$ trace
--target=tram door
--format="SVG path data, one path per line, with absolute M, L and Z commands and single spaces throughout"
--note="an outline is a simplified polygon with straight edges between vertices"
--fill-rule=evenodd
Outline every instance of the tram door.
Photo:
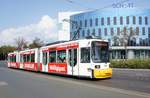
M 42 55 L 42 70 L 43 72 L 47 72 L 48 70 L 48 61 L 47 56 L 48 58 L 48 52 L 43 52 Z
M 77 58 L 78 60 L 77 55 L 77 49 L 69 49 L 69 55 L 68 53 L 69 59 L 69 71 L 70 73 L 68 74 L 74 75 L 78 75 L 79 69 L 77 68 L 80 68 L 76 65 L 78 65 L 77 62 L 78 64 Z

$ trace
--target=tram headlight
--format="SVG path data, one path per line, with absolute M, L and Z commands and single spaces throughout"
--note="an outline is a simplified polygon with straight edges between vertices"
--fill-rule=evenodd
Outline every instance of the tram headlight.
M 100 65 L 95 65 L 95 69 L 100 69 Z

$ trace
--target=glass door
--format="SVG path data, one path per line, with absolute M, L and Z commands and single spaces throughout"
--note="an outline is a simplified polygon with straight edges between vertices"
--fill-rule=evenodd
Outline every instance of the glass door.
M 78 69 L 76 65 L 77 65 L 77 49 L 69 49 L 69 65 L 71 68 L 72 75 L 76 75 L 77 72 L 78 74 Z

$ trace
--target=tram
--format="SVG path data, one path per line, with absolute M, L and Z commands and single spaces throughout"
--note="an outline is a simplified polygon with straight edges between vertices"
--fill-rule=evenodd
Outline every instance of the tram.
M 11 53 L 8 54 L 8 67 L 16 68 L 21 69 L 34 71 L 38 71 L 48 73 L 53 73 L 66 75 L 70 75 L 80 77 L 88 77 L 93 79 L 94 78 L 100 79 L 101 78 L 111 78 L 112 76 L 112 69 L 108 66 L 110 65 L 109 58 L 109 48 L 108 43 L 106 40 L 94 39 L 79 39 L 81 40 L 70 41 L 57 43 L 53 43 L 43 47 L 39 48 L 25 50 Z

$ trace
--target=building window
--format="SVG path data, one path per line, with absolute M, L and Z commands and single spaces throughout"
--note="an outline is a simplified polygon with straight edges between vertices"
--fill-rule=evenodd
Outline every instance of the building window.
M 139 27 L 136 27 L 136 35 L 139 35 Z
M 118 26 L 117 31 L 117 35 L 120 35 L 120 28 Z
M 124 27 L 123 32 L 126 33 L 127 33 L 127 29 L 128 28 Z
M 115 26 L 117 23 L 117 18 L 115 16 L 113 21 L 114 23 Z
M 80 21 L 80 27 L 82 27 L 82 21 Z
M 87 20 L 85 20 L 85 27 L 87 27 Z
M 110 25 L 110 17 L 108 17 L 107 20 L 107 25 Z
M 95 36 L 95 29 L 92 30 L 92 35 Z
M 136 18 L 137 17 L 133 16 L 133 24 L 136 24 Z
M 74 27 L 74 25 L 72 23 L 71 26 L 72 30 Z
M 148 17 L 145 17 L 145 25 L 148 25 Z
M 80 38 L 80 34 L 81 34 L 79 30 L 77 34 L 78 35 L 77 38 Z
M 92 27 L 92 19 L 90 19 L 90 27 Z
M 101 37 L 101 29 L 99 27 L 98 32 L 98 36 Z
M 129 24 L 129 16 L 127 16 L 126 19 L 126 24 Z
M 143 42 L 142 44 L 143 40 L 140 38 L 139 42 L 141 46 L 143 46 Z
M 148 29 L 148 33 L 150 34 L 150 26 Z
M 133 36 L 133 29 L 134 28 L 130 27 L 130 35 Z
M 106 37 L 107 35 L 107 28 L 104 28 L 104 31 Z
M 86 36 L 85 35 L 84 29 L 82 32 L 82 37 Z
M 150 39 L 150 26 L 148 29 L 148 36 Z
M 110 28 L 112 29 L 110 30 L 111 32 L 112 37 L 114 34 L 114 28 Z
M 140 15 L 139 19 L 139 23 L 141 26 L 142 22 L 142 17 Z
M 145 27 L 142 27 L 142 34 L 145 35 Z
M 123 25 L 123 17 L 121 15 L 120 20 L 120 25 Z
M 96 18 L 95 21 L 95 25 L 98 26 L 98 18 Z
M 101 25 L 104 25 L 104 18 L 101 18 Z
M 90 36 L 90 30 L 88 28 L 87 32 L 87 36 Z

